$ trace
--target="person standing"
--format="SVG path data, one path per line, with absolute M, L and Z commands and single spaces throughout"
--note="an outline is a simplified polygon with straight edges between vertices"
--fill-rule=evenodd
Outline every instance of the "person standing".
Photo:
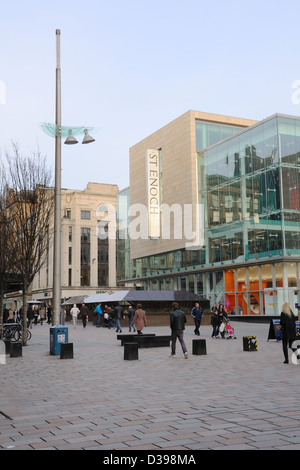
M 74 304 L 73 307 L 70 312 L 73 320 L 73 327 L 76 328 L 78 313 L 79 315 L 80 311 L 77 306 L 78 305 Z
M 101 303 L 99 303 L 96 308 L 95 311 L 97 316 L 96 321 L 96 327 L 100 327 L 100 323 L 103 312 L 102 313 Z
M 49 324 L 51 323 L 51 319 L 52 315 L 51 307 L 49 304 L 47 307 L 47 323 Z
M 34 316 L 32 308 L 33 307 L 29 304 L 27 311 L 27 323 L 28 321 L 27 327 L 31 329 L 32 329 L 32 324 Z
M 3 323 L 5 324 L 7 322 L 9 315 L 9 310 L 5 307 L 3 310 Z
M 292 344 L 296 338 L 296 322 L 295 324 L 296 319 L 288 303 L 283 303 L 282 310 L 280 318 L 280 322 L 282 334 L 282 343 L 284 358 L 284 362 L 285 364 L 289 363 L 288 352 L 288 347 L 292 349 Z
M 173 310 L 170 314 L 171 341 L 171 352 L 170 357 L 175 357 L 176 353 L 176 344 L 177 338 L 181 345 L 185 360 L 188 359 L 188 355 L 186 346 L 184 341 L 183 334 L 185 327 L 186 319 L 185 315 L 183 311 L 179 310 L 177 302 L 173 302 L 172 305 Z
M 45 313 L 46 313 L 45 309 L 45 305 L 43 303 L 40 309 L 40 324 L 43 325 L 43 321 L 45 320 Z
M 135 310 L 133 306 L 131 304 L 128 309 L 128 316 L 129 328 L 129 332 L 131 332 L 131 328 L 132 326 L 134 333 L 136 330 L 135 323 L 133 321 L 135 314 Z
M 137 304 L 137 309 L 135 312 L 135 314 L 133 320 L 133 325 L 135 325 L 136 329 L 138 334 L 143 334 L 142 332 L 143 328 L 147 326 L 146 314 L 144 310 L 142 310 L 142 306 L 141 304 Z
M 88 319 L 88 315 L 89 311 L 87 306 L 83 303 L 80 310 L 81 315 L 82 319 L 83 326 L 85 329 Z
M 192 318 L 193 316 L 195 326 L 195 330 L 194 331 L 195 335 L 200 336 L 200 331 L 201 322 L 203 314 L 203 310 L 199 303 L 196 303 L 191 312 Z
M 213 329 L 211 337 L 213 338 L 217 338 L 218 336 L 218 324 L 219 326 L 218 319 L 217 310 L 214 310 L 211 317 L 211 324 Z
M 39 313 L 38 311 L 38 307 L 35 305 L 33 309 L 34 323 L 34 325 L 37 325 Z

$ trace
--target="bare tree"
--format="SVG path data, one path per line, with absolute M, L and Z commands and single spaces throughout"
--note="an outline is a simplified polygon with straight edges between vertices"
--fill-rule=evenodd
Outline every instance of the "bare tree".
M 6 210 L 9 220 L 10 243 L 14 253 L 12 257 L 13 266 L 9 267 L 22 278 L 23 302 L 23 345 L 26 345 L 27 319 L 27 300 L 28 290 L 34 278 L 46 261 L 49 244 L 49 232 L 53 210 L 53 191 L 49 191 L 52 180 L 51 171 L 47 168 L 45 158 L 39 153 L 34 153 L 30 156 L 22 156 L 17 145 L 12 144 L 12 153 L 6 153 L 6 184 L 9 189 L 6 204 Z
M 4 295 L 7 290 L 7 286 L 8 276 L 12 269 L 12 264 L 10 264 L 12 260 L 9 251 L 9 228 L 8 217 L 6 209 L 7 195 L 7 189 L 5 177 L 5 170 L 2 162 L 0 162 L 0 338 L 2 338 L 3 316 L 3 301 Z

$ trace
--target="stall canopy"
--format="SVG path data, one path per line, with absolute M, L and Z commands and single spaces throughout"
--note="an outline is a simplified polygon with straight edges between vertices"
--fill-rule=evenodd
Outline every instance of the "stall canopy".
M 178 302 L 188 302 L 205 301 L 208 300 L 198 295 L 191 292 L 184 291 L 160 290 L 129 290 L 123 291 L 114 291 L 103 293 L 90 295 L 85 298 L 84 303 L 89 304 L 93 303 L 126 302 L 130 303 L 133 302 L 150 302 L 154 301 L 171 302 L 177 301 Z

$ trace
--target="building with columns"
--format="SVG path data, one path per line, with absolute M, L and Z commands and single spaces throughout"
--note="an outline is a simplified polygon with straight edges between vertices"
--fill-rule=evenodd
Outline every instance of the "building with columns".
M 62 300 L 75 296 L 89 295 L 101 291 L 105 291 L 116 287 L 116 243 L 115 236 L 110 236 L 112 230 L 115 234 L 116 215 L 118 186 L 109 184 L 95 183 L 88 183 L 85 190 L 62 189 L 62 249 L 61 258 L 62 280 Z M 50 237 L 47 261 L 44 266 L 34 280 L 32 287 L 32 298 L 51 302 L 53 291 L 53 237 Z

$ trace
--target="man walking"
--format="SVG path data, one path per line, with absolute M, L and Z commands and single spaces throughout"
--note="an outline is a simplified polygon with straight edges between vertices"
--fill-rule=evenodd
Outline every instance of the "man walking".
M 178 302 L 173 302 L 172 305 L 173 310 L 170 314 L 170 324 L 172 341 L 171 344 L 171 353 L 170 357 L 175 357 L 176 349 L 176 342 L 177 337 L 181 345 L 185 360 L 188 359 L 188 355 L 186 346 L 183 337 L 183 332 L 185 328 L 186 318 L 184 312 L 178 309 Z
M 122 318 L 123 320 L 124 312 L 122 305 L 116 304 L 114 308 L 114 312 L 116 320 L 117 326 L 116 332 L 118 332 L 122 333 L 121 320 Z
M 195 327 L 194 334 L 200 336 L 200 327 L 203 314 L 203 310 L 200 306 L 199 303 L 196 303 L 191 312 L 191 314 L 194 320 Z
M 85 328 L 88 320 L 88 316 L 89 310 L 87 306 L 83 303 L 81 307 L 80 313 L 81 313 L 83 327 Z

